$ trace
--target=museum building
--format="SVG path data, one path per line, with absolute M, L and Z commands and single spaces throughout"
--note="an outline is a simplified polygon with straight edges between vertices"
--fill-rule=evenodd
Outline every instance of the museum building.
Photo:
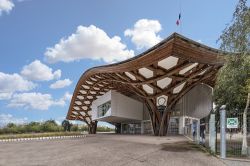
M 169 134 L 190 134 L 194 125 L 198 130 L 201 119 L 209 115 L 213 107 L 212 95 L 217 73 L 223 65 L 225 61 L 222 57 L 223 52 L 196 42 L 181 35 L 175 33 L 170 36 L 153 47 L 141 54 L 125 61 L 109 65 L 91 68 L 82 74 L 75 88 L 67 115 L 67 119 L 84 121 L 89 127 L 89 133 L 95 134 L 98 121 L 107 122 L 116 126 L 116 132 L 124 134 L 153 134 L 157 136 L 163 136 Z

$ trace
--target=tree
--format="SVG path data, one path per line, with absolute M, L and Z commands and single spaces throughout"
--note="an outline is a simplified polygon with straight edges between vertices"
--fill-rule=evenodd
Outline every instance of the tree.
M 63 120 L 62 122 L 62 126 L 64 129 L 64 131 L 70 131 L 72 124 L 69 124 L 71 123 L 67 120 Z
M 79 131 L 79 128 L 77 124 L 76 125 L 72 125 L 71 130 L 72 131 Z
M 6 127 L 7 134 L 8 133 L 18 133 L 18 126 L 16 124 L 12 123 L 8 123 Z
M 40 132 L 40 130 L 41 126 L 39 122 L 30 122 L 29 124 L 25 125 L 26 132 L 37 132 L 35 133 Z
M 56 126 L 57 126 L 57 122 L 56 124 L 55 120 L 48 120 L 46 121 L 45 122 L 45 123 L 50 124 Z
M 245 107 L 246 103 L 248 90 L 247 89 L 247 80 L 249 79 L 250 67 L 250 56 L 248 55 L 231 55 L 228 57 L 226 57 L 227 61 L 225 65 L 219 72 L 214 92 L 214 98 L 217 108 L 219 108 L 223 105 L 227 105 L 227 111 L 232 111 L 236 110 L 243 111 Z M 236 56 L 238 57 L 233 57 Z
M 7 126 L 9 128 L 17 127 L 16 126 L 16 124 L 12 123 L 8 123 Z
M 243 136 L 242 149 L 242 153 L 243 155 L 247 155 L 248 151 L 247 136 L 247 115 L 248 109 L 250 105 L 250 78 L 248 78 L 247 83 L 247 88 L 246 86 L 248 93 L 247 100 L 245 110 L 244 108 L 243 119 Z
M 214 92 L 214 99 L 218 109 L 222 105 L 226 105 L 227 111 L 232 111 L 237 110 L 243 112 L 243 135 L 242 154 L 247 154 L 247 111 L 249 106 L 250 94 L 249 82 L 250 76 L 250 13 L 250 9 L 247 5 L 247 0 L 239 0 L 234 13 L 233 18 L 231 22 L 224 30 L 222 34 L 219 38 L 219 41 L 222 43 L 220 48 L 224 51 L 230 52 L 226 58 L 226 63 L 219 73 L 217 81 Z
M 56 122 L 54 121 L 56 120 L 48 120 L 44 122 L 41 127 L 44 132 L 49 132 L 60 131 L 60 129 Z

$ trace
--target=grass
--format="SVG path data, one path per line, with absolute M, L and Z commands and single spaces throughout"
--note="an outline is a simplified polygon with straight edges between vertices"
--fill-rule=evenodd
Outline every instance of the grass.
M 34 133 L 18 134 L 8 134 L 0 135 L 0 139 L 10 139 L 25 138 L 31 138 L 44 137 L 59 136 L 65 136 L 78 135 L 82 135 L 82 132 L 50 132 L 48 133 Z
M 184 142 L 179 142 L 174 144 L 170 143 L 168 143 L 162 144 L 162 150 L 167 151 L 178 152 L 193 151 L 203 151 L 200 147 L 200 146 L 192 142 L 188 141 L 182 141 Z

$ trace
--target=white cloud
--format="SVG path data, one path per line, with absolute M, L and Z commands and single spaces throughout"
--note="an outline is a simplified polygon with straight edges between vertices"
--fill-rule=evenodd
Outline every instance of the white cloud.
M 8 124 L 9 123 L 22 124 L 27 122 L 28 120 L 28 118 L 27 117 L 21 118 L 17 118 L 10 114 L 0 114 L 0 126 L 4 126 Z
M 201 39 L 197 40 L 198 41 L 196 42 L 203 43 Z
M 66 116 L 62 116 L 64 117 L 57 117 L 55 120 L 55 122 L 59 125 L 61 125 L 63 120 L 67 119 L 66 118 Z
M 0 0 L 0 15 L 4 12 L 8 13 L 13 9 L 15 5 L 14 4 L 11 0 Z
M 0 100 L 7 100 L 11 98 L 12 94 L 12 92 L 5 92 L 1 93 L 0 91 Z
M 8 103 L 8 107 L 20 107 L 28 109 L 44 110 L 48 110 L 50 106 L 65 106 L 66 102 L 67 101 L 71 98 L 69 98 L 70 95 L 67 91 L 64 96 L 58 100 L 54 100 L 50 94 L 46 94 L 31 92 L 33 93 L 26 93 L 14 94 L 11 99 L 9 105 Z
M 111 63 L 124 60 L 130 58 L 134 56 L 134 51 L 127 49 L 125 44 L 121 43 L 121 38 L 117 36 L 111 38 L 101 29 L 93 25 L 88 27 L 82 26 L 78 26 L 77 31 L 66 39 L 61 39 L 60 42 L 51 48 L 47 48 L 47 50 L 45 53 L 45 60 L 51 63 L 54 63 L 59 61 L 68 62 L 74 61 L 82 59 L 102 60 L 108 63 Z
M 43 81 L 47 81 L 55 79 L 59 79 L 61 76 L 61 70 L 57 70 L 53 72 L 52 73 L 52 68 L 50 68 L 46 65 L 42 63 L 38 60 L 36 60 L 34 61 L 28 65 L 25 65 L 22 70 L 21 73 L 21 75 L 30 80 Z
M 72 97 L 72 96 L 73 95 L 68 92 L 67 91 L 61 99 L 62 100 L 66 101 L 70 101 Z
M 67 86 L 71 85 L 72 81 L 69 79 L 65 79 L 63 80 L 59 80 L 54 83 L 50 85 L 50 88 L 55 89 L 63 88 Z
M 65 101 L 70 101 L 72 97 L 72 96 L 73 95 L 68 92 L 67 91 L 61 99 Z
M 125 30 L 124 35 L 130 37 L 131 37 L 132 43 L 134 43 L 136 45 L 137 49 L 148 48 L 152 47 L 153 46 L 162 40 L 161 37 L 156 34 L 162 30 L 162 29 L 161 25 L 158 20 L 140 19 L 135 23 L 133 28 Z
M 15 92 L 19 92 L 28 91 L 33 89 L 37 86 L 33 82 L 26 80 L 18 74 L 14 73 L 15 74 L 8 74 L 0 72 L 0 100 L 6 99 L 10 99 L 12 94 Z

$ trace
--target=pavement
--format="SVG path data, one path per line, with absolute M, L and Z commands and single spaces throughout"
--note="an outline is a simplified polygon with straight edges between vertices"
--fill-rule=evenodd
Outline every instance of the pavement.
M 86 135 L 88 137 L 52 140 L 36 140 L 16 142 L 4 142 L 0 143 L 0 166 L 169 166 L 216 166 L 235 165 L 239 166 L 250 165 L 249 162 L 230 161 L 218 159 L 203 151 L 183 136 L 176 136 L 160 137 L 140 135 L 127 135 L 105 134 L 98 134 L 94 135 Z

